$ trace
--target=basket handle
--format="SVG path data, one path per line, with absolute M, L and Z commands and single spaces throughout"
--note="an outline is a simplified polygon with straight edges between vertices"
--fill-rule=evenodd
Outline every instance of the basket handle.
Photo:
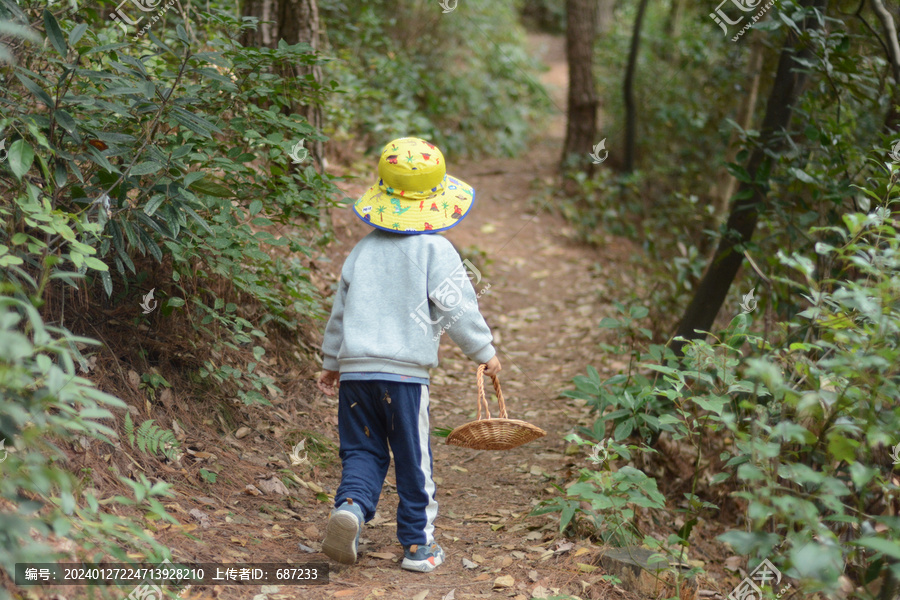
M 476 373 L 476 380 L 478 395 L 477 420 L 482 420 L 482 410 L 484 410 L 487 419 L 491 418 L 489 407 L 484 388 L 483 376 L 486 368 L 485 363 L 478 366 Z M 495 375 L 490 375 L 496 395 L 498 399 L 500 411 L 499 418 L 507 419 L 508 416 L 500 385 L 499 378 Z

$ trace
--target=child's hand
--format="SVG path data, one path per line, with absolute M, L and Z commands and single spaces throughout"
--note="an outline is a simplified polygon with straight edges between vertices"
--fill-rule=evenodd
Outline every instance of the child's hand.
M 490 376 L 496 376 L 502 368 L 499 360 L 495 354 L 485 365 L 485 373 Z
M 334 396 L 336 392 L 336 389 L 339 385 L 339 372 L 337 371 L 323 370 L 317 382 L 318 389 L 328 396 Z

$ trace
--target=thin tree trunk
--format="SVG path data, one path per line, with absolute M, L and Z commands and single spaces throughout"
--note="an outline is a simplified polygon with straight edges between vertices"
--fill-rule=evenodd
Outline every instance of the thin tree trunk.
M 891 65 L 894 82 L 892 90 L 891 103 L 884 122 L 884 128 L 888 131 L 896 130 L 900 125 L 900 112 L 897 111 L 900 104 L 900 44 L 896 27 L 892 16 L 881 0 L 872 0 L 873 9 L 881 22 L 884 30 L 888 52 L 888 59 Z
M 767 201 L 765 184 L 740 182 L 738 198 L 734 203 L 726 225 L 726 231 L 677 328 L 676 335 L 689 339 L 699 339 L 705 335 L 694 330 L 709 331 L 733 281 L 743 261 L 743 255 L 737 247 L 751 241 L 760 213 L 760 207 Z M 753 150 L 746 166 L 751 181 L 755 182 L 759 173 L 769 171 L 764 167 L 770 160 L 765 151 L 777 150 L 783 143 L 779 136 L 789 125 L 795 104 L 800 95 L 807 76 L 797 68 L 801 61 L 811 59 L 812 53 L 806 43 L 799 40 L 793 30 L 789 30 L 780 55 L 774 81 L 767 103 L 766 112 L 760 132 L 760 145 Z M 802 5 L 822 10 L 826 5 L 828 0 L 805 0 Z M 817 26 L 817 19 L 808 16 L 801 25 L 804 31 Z M 683 342 L 676 341 L 671 344 L 677 355 L 681 353 Z M 742 197 L 743 191 L 750 192 Z
M 640 0 L 633 29 L 631 44 L 623 88 L 626 121 L 625 126 L 625 144 L 624 173 L 631 173 L 635 168 L 636 123 L 635 106 L 633 84 L 639 47 L 642 24 L 648 0 Z
M 682 18 L 684 9 L 684 0 L 670 0 L 671 3 L 668 18 L 666 22 L 666 33 L 668 38 L 675 38 L 680 35 Z
M 589 156 L 596 142 L 597 114 L 599 103 L 593 72 L 593 48 L 596 34 L 597 0 L 566 0 L 567 22 L 566 47 L 569 75 L 566 137 L 561 162 L 563 171 L 572 167 L 592 173 L 594 164 Z
M 752 124 L 758 98 L 759 88 L 762 76 L 764 53 L 764 45 L 755 37 L 751 49 L 751 55 L 748 62 L 751 79 L 749 90 L 742 97 L 741 105 L 738 111 L 737 122 L 743 130 L 749 130 Z M 737 179 L 723 168 L 723 173 L 717 184 L 717 215 L 724 215 L 729 202 L 735 191 Z M 740 149 L 737 145 L 739 134 L 738 130 L 733 130 L 727 146 L 726 162 L 734 162 Z

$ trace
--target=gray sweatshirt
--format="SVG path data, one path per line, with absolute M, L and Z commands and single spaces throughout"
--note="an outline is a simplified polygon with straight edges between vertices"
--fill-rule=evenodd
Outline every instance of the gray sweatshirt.
M 428 369 L 438 366 L 438 350 L 440 335 L 445 331 L 468 357 L 478 363 L 485 363 L 495 355 L 491 333 L 477 306 L 477 297 L 470 278 L 480 279 L 480 273 L 467 261 L 463 262 L 451 243 L 442 236 L 434 234 L 407 235 L 374 230 L 355 246 L 343 265 L 341 279 L 323 341 L 323 369 L 343 372 L 377 372 L 428 378 Z

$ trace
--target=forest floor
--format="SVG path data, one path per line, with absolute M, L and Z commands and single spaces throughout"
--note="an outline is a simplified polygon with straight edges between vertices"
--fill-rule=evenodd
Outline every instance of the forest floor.
M 592 464 L 563 438 L 577 426 L 594 422 L 585 403 L 561 395 L 590 364 L 606 378 L 627 367 L 621 357 L 598 352 L 600 341 L 613 342 L 597 325 L 604 316 L 614 316 L 613 301 L 637 287 L 635 259 L 642 251 L 627 240 L 611 237 L 596 246 L 584 245 L 551 205 L 553 198 L 542 192 L 555 180 L 565 127 L 564 102 L 568 76 L 562 38 L 533 34 L 529 45 L 550 68 L 541 76 L 557 107 L 525 155 L 450 162 L 450 171 L 475 186 L 478 202 L 473 212 L 446 236 L 482 271 L 478 288 L 491 287 L 480 299 L 480 308 L 492 330 L 503 367 L 501 379 L 511 417 L 529 421 L 545 429 L 548 436 L 508 452 L 475 451 L 447 445 L 443 438 L 432 437 L 439 509 L 435 534 L 448 559 L 430 575 L 401 571 L 402 550 L 395 538 L 397 497 L 392 468 L 375 518 L 362 531 L 361 558 L 353 567 L 331 563 L 330 583 L 316 586 L 197 586 L 185 591 L 181 598 L 277 600 L 300 598 L 443 600 L 475 598 L 544 598 L 569 594 L 586 599 L 636 599 L 641 596 L 614 583 L 598 566 L 601 549 L 588 540 L 568 540 L 559 533 L 558 517 L 529 515 L 539 503 L 560 493 L 553 487 L 574 480 L 579 469 Z M 304 562 L 326 560 L 319 550 L 331 506 L 325 495 L 336 489 L 340 479 L 336 401 L 316 391 L 311 366 L 306 373 L 281 373 L 278 384 L 288 393 L 273 395 L 273 406 L 240 407 L 230 420 L 201 408 L 188 412 L 169 397 L 165 416 L 141 394 L 137 372 L 127 373 L 133 389 L 120 396 L 156 418 L 167 427 L 176 414 L 187 430 L 180 434 L 192 477 L 179 480 L 179 471 L 164 465 L 155 473 L 128 457 L 124 443 L 112 456 L 81 449 L 72 459 L 72 467 L 93 474 L 88 484 L 101 488 L 113 479 L 96 466 L 102 462 L 125 465 L 132 475 L 145 472 L 173 482 L 175 494 L 164 505 L 182 524 L 161 523 L 152 528 L 156 539 L 170 548 L 174 561 L 201 563 L 248 562 Z M 444 335 L 441 344 L 441 364 L 431 376 L 431 427 L 451 428 L 473 419 L 475 406 L 474 364 Z M 333 213 L 336 240 L 315 260 L 315 280 L 325 289 L 338 280 L 342 261 L 369 228 L 346 210 Z M 723 549 L 712 541 L 723 526 L 702 520 L 695 528 L 694 557 L 718 577 L 701 581 L 707 598 L 723 597 L 738 579 L 721 571 Z M 306 438 L 311 464 L 302 468 L 289 466 L 284 449 Z M 639 509 L 643 529 L 663 541 L 679 522 L 656 523 Z M 346 196 L 356 198 L 370 183 L 363 177 L 344 184 Z M 199 466 L 215 462 L 219 476 L 216 484 L 200 480 Z M 669 477 L 667 493 L 683 497 L 678 477 Z M 287 490 L 282 483 L 285 476 L 295 479 Z M 219 424 L 232 434 L 218 434 Z

